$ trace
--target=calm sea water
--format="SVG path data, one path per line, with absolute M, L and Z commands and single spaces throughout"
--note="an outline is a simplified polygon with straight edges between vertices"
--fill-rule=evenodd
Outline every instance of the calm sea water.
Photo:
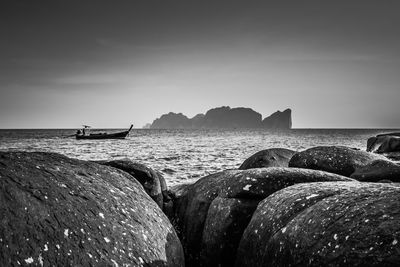
M 270 132 L 262 130 L 160 130 L 140 129 L 132 130 L 129 137 L 124 140 L 78 140 L 68 135 L 73 135 L 75 130 L 67 129 L 35 130 L 0 130 L 0 150 L 7 151 L 21 150 L 28 151 L 44 151 L 57 152 L 73 158 L 88 160 L 106 160 L 126 158 L 139 162 L 162 172 L 169 185 L 177 184 L 200 178 L 205 175 L 226 169 L 238 168 L 243 161 L 253 154 L 263 149 L 279 147 L 292 149 L 298 151 L 318 145 L 342 145 L 365 150 L 367 139 L 372 136 L 381 133 L 396 131 L 395 129 L 296 129 L 286 132 Z

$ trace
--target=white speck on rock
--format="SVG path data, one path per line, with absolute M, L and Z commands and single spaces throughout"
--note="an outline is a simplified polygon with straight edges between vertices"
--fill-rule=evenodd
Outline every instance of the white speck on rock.
M 110 239 L 106 237 L 104 237 L 105 242 L 108 243 L 110 242 Z
M 286 227 L 282 228 L 282 233 L 285 233 L 286 231 Z
M 43 266 L 43 259 L 41 254 L 39 254 L 38 259 L 40 266 Z
M 65 229 L 64 232 L 65 239 L 66 238 L 68 238 L 69 234 L 69 229 Z
M 46 243 L 44 246 L 44 251 L 48 251 L 48 247 Z
M 58 244 L 56 244 L 56 248 L 59 249 L 60 249 L 60 245 Z
M 335 233 L 333 237 L 336 241 L 338 238 L 337 233 L 336 235 Z
M 312 194 L 306 197 L 307 200 L 315 197 L 320 196 L 317 194 Z
M 99 216 L 104 219 L 104 214 L 103 213 L 99 213 Z
M 25 262 L 28 264 L 30 264 L 34 262 L 33 258 L 32 257 L 28 257 L 30 258 L 25 259 Z
M 249 184 L 247 185 L 244 187 L 243 186 L 243 190 L 248 191 L 249 191 L 249 189 L 252 185 Z
M 118 267 L 119 266 L 115 260 L 111 259 L 111 260 L 115 267 Z
M 395 238 L 392 243 L 392 245 L 396 245 L 398 242 L 397 238 L 396 240 Z

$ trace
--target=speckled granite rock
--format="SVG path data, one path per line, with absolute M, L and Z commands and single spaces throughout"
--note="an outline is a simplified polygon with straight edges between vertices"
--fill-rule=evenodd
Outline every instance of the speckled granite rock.
M 291 158 L 296 152 L 292 150 L 283 148 L 272 148 L 270 149 L 263 150 L 256 153 L 244 161 L 238 169 L 242 170 L 254 168 L 273 167 L 288 167 L 288 163 Z
M 384 160 L 377 160 L 363 167 L 356 170 L 350 177 L 359 181 L 377 182 L 381 182 L 383 180 L 394 182 L 400 182 L 400 165 L 396 163 L 390 161 Z
M 121 160 L 103 161 L 98 161 L 98 163 L 116 168 L 124 171 L 128 173 L 137 179 L 141 183 L 145 190 L 152 199 L 158 204 L 160 208 L 164 209 L 164 197 L 167 203 L 169 200 L 167 193 L 167 186 L 164 177 L 159 173 L 143 164 L 134 162 L 128 159 Z
M 400 266 L 400 186 L 392 184 L 348 182 L 298 184 L 279 191 L 260 202 L 249 224 L 244 233 L 238 249 L 236 266 L 382 266 Z
M 318 181 L 355 181 L 342 176 L 319 171 L 291 168 L 279 168 L 273 167 L 245 170 L 231 170 L 210 175 L 201 179 L 191 186 L 180 202 L 177 208 L 178 214 L 179 227 L 182 231 L 181 235 L 188 266 L 233 266 L 235 259 L 236 250 L 242 234 L 259 202 L 269 195 L 285 187 L 298 183 L 304 183 Z
M 325 171 L 349 177 L 358 169 L 363 167 L 377 160 L 385 160 L 386 158 L 382 156 L 363 151 L 341 146 L 318 146 L 295 154 L 291 159 L 289 163 L 289 167 L 312 169 Z
M 31 264 L 49 266 L 87 266 L 91 265 L 100 266 L 124 265 L 141 266 L 184 266 L 184 260 L 182 247 L 171 224 L 161 210 L 146 193 L 140 183 L 124 172 L 116 169 L 90 162 L 76 160 L 54 153 L 0 152 L 0 264 L 5 265 Z

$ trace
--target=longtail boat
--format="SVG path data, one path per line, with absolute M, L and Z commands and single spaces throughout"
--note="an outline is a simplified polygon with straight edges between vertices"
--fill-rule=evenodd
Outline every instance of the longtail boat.
M 129 133 L 133 127 L 133 125 L 131 125 L 129 129 L 125 131 L 121 132 L 111 133 L 94 133 L 84 134 L 85 131 L 82 131 L 81 133 L 80 129 L 77 134 L 75 134 L 76 139 L 125 139 L 125 138 Z M 87 128 L 87 126 L 84 127 Z

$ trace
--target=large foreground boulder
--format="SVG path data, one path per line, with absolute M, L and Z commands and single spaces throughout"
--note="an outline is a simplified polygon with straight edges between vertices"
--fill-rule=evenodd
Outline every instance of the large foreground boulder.
M 176 207 L 181 238 L 184 248 L 188 266 L 233 266 L 237 248 L 243 232 L 259 202 L 271 194 L 281 189 L 294 184 L 321 181 L 355 181 L 348 178 L 326 172 L 293 168 L 279 168 L 274 167 L 245 170 L 230 170 L 210 175 L 201 179 L 189 187 Z
M 169 199 L 167 191 L 167 186 L 164 177 L 159 173 L 143 164 L 132 161 L 128 159 L 122 159 L 124 160 L 99 161 L 98 163 L 116 168 L 124 171 L 128 173 L 141 183 L 145 190 L 152 199 L 158 204 L 161 209 L 164 209 L 164 200 L 168 203 Z
M 157 266 L 184 266 L 183 249 L 171 224 L 158 206 L 146 193 L 141 184 L 124 172 L 117 169 L 89 162 L 72 159 L 53 153 L 4 152 L 0 152 L 0 264 L 6 266 L 32 264 L 46 266 Z
M 385 160 L 386 158 L 382 156 L 347 147 L 339 146 L 318 146 L 295 154 L 289 162 L 289 166 L 292 167 L 321 170 L 349 177 L 358 169 L 366 166 L 377 160 Z
M 273 148 L 269 149 L 266 149 L 258 152 L 253 155 L 244 161 L 239 168 L 239 170 L 244 170 L 253 168 L 274 167 L 288 167 L 288 164 L 291 158 L 296 152 L 292 150 L 283 148 Z
M 260 203 L 243 235 L 237 254 L 236 266 L 382 266 L 400 266 L 400 185 L 377 183 L 345 183 L 337 182 L 335 183 L 314 183 L 294 185 L 277 192 L 265 199 Z

